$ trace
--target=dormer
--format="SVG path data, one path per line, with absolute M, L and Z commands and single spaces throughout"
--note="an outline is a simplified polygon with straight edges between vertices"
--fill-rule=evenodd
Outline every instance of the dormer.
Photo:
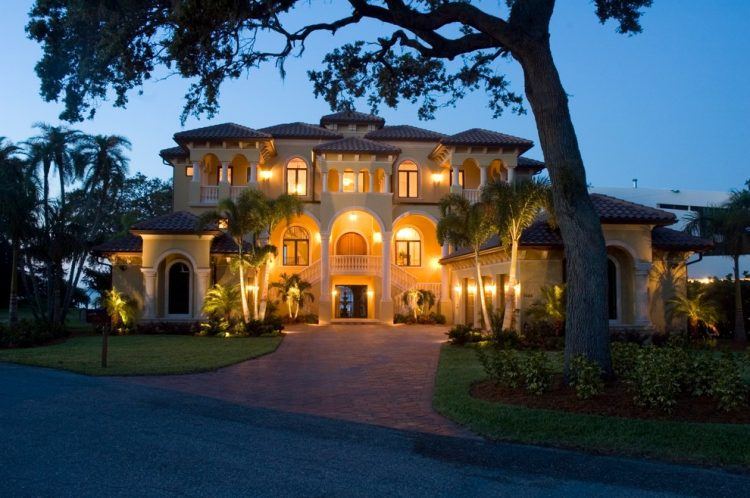
M 320 126 L 332 131 L 336 132 L 346 137 L 361 137 L 370 132 L 383 128 L 385 120 L 379 116 L 355 111 L 343 111 L 323 116 L 320 120 Z

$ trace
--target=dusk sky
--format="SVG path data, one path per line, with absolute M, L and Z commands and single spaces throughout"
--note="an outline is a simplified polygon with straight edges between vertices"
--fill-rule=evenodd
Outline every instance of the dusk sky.
M 724 191 L 741 186 L 750 175 L 746 147 L 750 133 L 748 86 L 750 79 L 750 4 L 749 0 L 692 1 L 656 0 L 643 19 L 644 33 L 631 37 L 616 34 L 613 24 L 600 26 L 590 0 L 558 0 L 552 28 L 552 44 L 557 64 L 570 98 L 571 109 L 588 174 L 588 181 L 595 186 L 630 186 L 632 178 L 638 178 L 641 186 Z M 283 122 L 298 121 L 315 122 L 329 110 L 325 102 L 314 98 L 305 71 L 318 66 L 324 54 L 334 47 L 360 37 L 370 41 L 384 30 L 377 22 L 341 31 L 336 38 L 321 33 L 309 40 L 304 57 L 287 61 L 287 79 L 282 81 L 274 67 L 267 66 L 223 87 L 220 113 L 210 121 L 190 119 L 185 128 L 230 121 L 257 128 Z M 87 132 L 121 134 L 132 140 L 131 170 L 165 178 L 172 174 L 156 154 L 161 148 L 173 146 L 172 135 L 181 129 L 179 117 L 188 83 L 174 76 L 168 80 L 148 83 L 141 94 L 133 93 L 127 109 L 112 108 L 111 102 L 101 102 L 95 119 L 73 125 Z M 33 134 L 32 123 L 39 121 L 58 123 L 59 104 L 43 102 L 38 94 L 39 83 L 33 68 L 41 53 L 39 46 L 27 38 L 24 30 L 31 1 L 5 0 L 0 25 L 4 47 L 0 55 L 0 97 L 1 135 L 18 142 Z M 454 107 L 438 111 L 435 121 L 418 122 L 415 105 L 402 104 L 397 110 L 382 108 L 380 113 L 389 124 L 412 124 L 451 134 L 473 126 L 492 129 L 538 141 L 533 115 L 507 115 L 495 120 L 486 106 L 485 94 L 476 92 Z M 320 18 L 323 10 L 341 14 L 345 2 L 314 2 L 291 15 L 295 24 Z M 503 62 L 516 90 L 522 91 L 523 83 L 517 63 Z M 486 3 L 486 9 L 504 9 L 504 0 Z M 526 155 L 542 159 L 538 145 Z M 358 110 L 367 111 L 364 102 Z

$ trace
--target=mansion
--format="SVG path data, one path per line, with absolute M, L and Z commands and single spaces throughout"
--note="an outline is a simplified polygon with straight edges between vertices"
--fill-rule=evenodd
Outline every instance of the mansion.
M 272 198 L 286 192 L 300 197 L 305 212 L 290 223 L 278 225 L 268 239 L 279 251 L 270 263 L 269 282 L 277 281 L 281 274 L 298 274 L 312 285 L 315 301 L 305 309 L 318 315 L 320 323 L 378 321 L 392 324 L 394 313 L 404 312 L 401 297 L 411 289 L 428 289 L 437 297 L 437 310 L 451 323 L 477 323 L 480 315 L 472 256 L 463 249 L 439 245 L 436 236 L 440 198 L 454 192 L 475 203 L 484 184 L 493 180 L 512 182 L 539 174 L 545 164 L 522 155 L 534 147 L 530 140 L 476 128 L 449 135 L 407 125 L 386 126 L 382 117 L 350 111 L 322 116 L 318 125 L 296 122 L 255 129 L 232 123 L 221 124 L 175 133 L 176 146 L 162 150 L 160 156 L 173 171 L 173 213 L 134 224 L 128 237 L 112 240 L 94 249 L 113 263 L 113 286 L 138 301 L 141 320 L 194 320 L 200 318 L 204 295 L 213 283 L 232 284 L 239 278 L 229 271 L 229 257 L 237 251 L 234 241 L 214 226 L 196 233 L 196 217 L 227 197 L 235 198 L 246 189 L 255 188 Z M 602 195 L 591 194 L 602 221 L 610 259 L 610 288 L 608 290 L 612 325 L 665 328 L 664 304 L 686 278 L 685 263 L 692 252 L 704 250 L 709 243 L 667 228 L 676 219 L 671 213 Z M 520 315 L 538 297 L 542 286 L 564 282 L 564 252 L 559 234 L 540 219 L 522 237 L 516 290 Z M 502 306 L 504 282 L 510 259 L 496 240 L 490 240 L 480 254 L 486 297 L 494 309 Z M 667 288 L 659 280 L 659 268 L 666 266 L 683 274 Z M 249 292 L 268 293 L 266 281 Z

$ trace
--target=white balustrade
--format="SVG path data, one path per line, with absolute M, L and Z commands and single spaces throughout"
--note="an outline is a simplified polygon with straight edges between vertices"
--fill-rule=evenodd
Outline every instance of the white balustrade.
M 462 195 L 466 199 L 471 203 L 475 203 L 479 202 L 481 195 L 481 189 L 463 189 Z
M 231 186 L 230 193 L 231 199 L 236 200 L 248 186 Z
M 201 186 L 200 195 L 200 201 L 203 203 L 214 203 L 218 201 L 218 195 L 219 193 L 218 186 Z
M 381 265 L 381 258 L 377 256 L 361 255 L 335 255 L 330 257 L 330 272 L 333 274 L 352 273 L 367 274 L 376 274 L 380 273 Z
M 398 289 L 403 292 L 413 288 L 417 281 L 415 277 L 402 268 L 396 265 L 392 265 L 391 268 L 391 284 Z
M 302 271 L 299 274 L 301 280 L 314 284 L 320 280 L 321 276 L 321 267 L 320 260 L 316 260 Z

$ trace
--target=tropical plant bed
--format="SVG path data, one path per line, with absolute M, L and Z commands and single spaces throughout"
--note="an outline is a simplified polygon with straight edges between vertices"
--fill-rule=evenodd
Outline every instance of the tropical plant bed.
M 697 422 L 741 424 L 750 424 L 750 411 L 743 409 L 728 411 L 719 410 L 716 399 L 706 396 L 699 397 L 684 395 L 679 397 L 671 412 L 647 408 L 635 404 L 633 397 L 622 382 L 608 382 L 601 394 L 589 399 L 579 399 L 574 389 L 564 384 L 562 375 L 556 375 L 553 380 L 549 390 L 540 395 L 531 394 L 522 389 L 514 389 L 499 385 L 489 379 L 472 384 L 470 392 L 472 397 L 487 401 L 531 408 L 555 410 L 609 416 L 614 416 L 632 419 L 682 421 Z

